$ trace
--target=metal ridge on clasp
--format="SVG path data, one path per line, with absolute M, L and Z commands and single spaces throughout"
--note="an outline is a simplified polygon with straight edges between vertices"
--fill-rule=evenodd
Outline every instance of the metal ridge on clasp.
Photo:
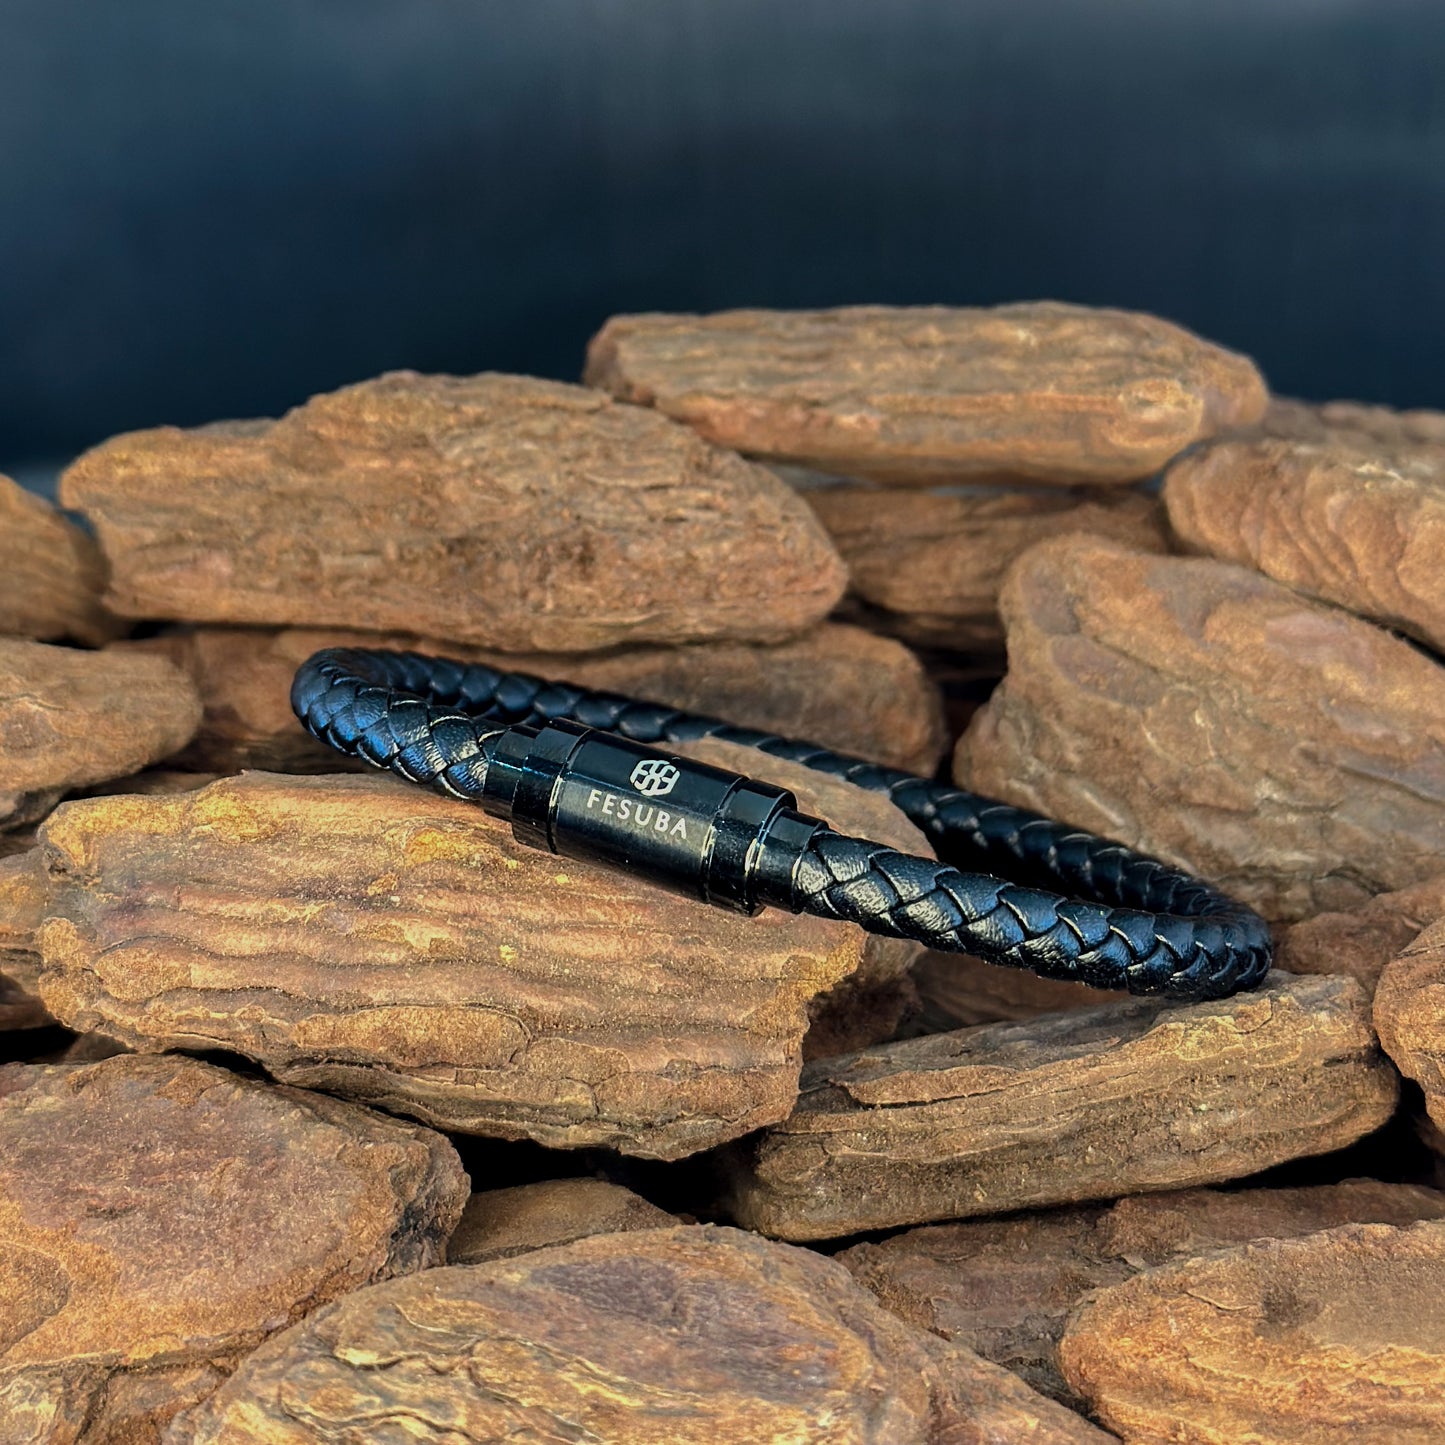
M 619 864 L 666 887 L 752 915 L 769 903 L 796 911 L 794 880 L 799 860 L 823 822 L 797 812 L 795 795 L 779 787 L 565 721 L 552 721 L 543 726 L 518 725 L 499 732 L 492 744 L 481 802 L 486 811 L 510 821 L 518 841 L 563 855 Z

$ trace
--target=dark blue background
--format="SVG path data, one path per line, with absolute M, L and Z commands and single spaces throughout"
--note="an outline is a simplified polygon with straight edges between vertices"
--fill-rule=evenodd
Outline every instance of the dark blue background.
M 427 0 L 0 0 L 0 469 L 60 458 L 120 428 L 276 412 L 315 392 L 395 366 L 457 371 L 495 368 L 576 377 L 586 337 L 612 311 L 881 301 L 974 303 L 1044 296 L 1153 309 L 1257 356 L 1279 391 L 1445 405 L 1445 5 L 1436 0 Z

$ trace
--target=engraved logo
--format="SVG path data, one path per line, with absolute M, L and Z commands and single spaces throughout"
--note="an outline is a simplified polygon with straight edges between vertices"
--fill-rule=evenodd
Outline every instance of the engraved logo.
M 637 764 L 630 776 L 630 782 L 645 797 L 658 797 L 667 795 L 672 791 L 680 776 L 679 770 L 669 762 L 659 759 L 645 759 Z

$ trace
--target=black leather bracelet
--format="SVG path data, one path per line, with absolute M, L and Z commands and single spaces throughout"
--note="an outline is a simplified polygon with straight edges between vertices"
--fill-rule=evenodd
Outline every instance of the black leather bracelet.
M 654 704 L 452 660 L 365 649 L 330 649 L 313 655 L 296 673 L 291 701 L 298 718 L 314 736 L 340 751 L 508 818 L 519 840 L 557 853 L 604 861 L 711 902 L 751 912 L 766 904 L 854 922 L 871 931 L 1095 986 L 1179 998 L 1215 998 L 1259 984 L 1270 966 L 1270 934 L 1258 915 L 1196 879 L 1116 844 L 1011 806 L 877 764 Z M 656 750 L 650 745 L 705 737 L 741 743 L 886 794 L 927 836 L 939 859 L 926 859 L 838 833 L 797 811 L 795 797 L 779 788 Z

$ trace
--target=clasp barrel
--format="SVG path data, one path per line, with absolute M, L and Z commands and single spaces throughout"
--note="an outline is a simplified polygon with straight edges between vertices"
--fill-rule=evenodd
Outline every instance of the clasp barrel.
M 795 795 L 783 789 L 563 720 L 541 727 L 515 726 L 496 739 L 488 765 L 483 807 L 509 820 L 519 841 L 563 855 L 624 866 L 674 890 L 752 915 L 767 903 L 795 910 L 794 877 L 800 856 L 823 822 L 797 812 Z

